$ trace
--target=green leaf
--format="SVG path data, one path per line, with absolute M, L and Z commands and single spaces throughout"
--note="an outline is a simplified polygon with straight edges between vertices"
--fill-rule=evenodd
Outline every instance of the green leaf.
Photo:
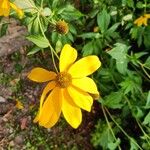
M 32 55 L 40 51 L 42 49 L 39 47 L 35 46 L 30 50 L 31 51 L 26 54 L 29 55 L 27 56 Z
M 63 19 L 71 21 L 79 19 L 79 18 L 85 16 L 83 14 L 74 7 L 71 5 L 70 4 L 63 6 L 60 10 L 59 8 L 58 14 L 60 14 Z
M 133 106 L 131 111 L 132 111 L 133 116 L 137 119 L 139 119 L 144 116 L 144 114 L 142 110 L 142 109 L 137 106 Z
M 26 37 L 28 40 L 32 42 L 36 45 L 41 48 L 47 48 L 49 45 L 49 41 L 44 37 L 40 35 L 30 35 Z
M 36 12 L 35 8 L 34 10 L 35 4 L 33 0 L 32 1 L 30 0 L 15 0 L 13 3 L 17 5 L 19 8 L 24 9 L 24 11 L 29 12 L 35 13 Z
M 101 33 L 103 33 L 107 30 L 110 23 L 110 13 L 109 15 L 105 9 L 103 9 L 103 11 L 97 15 L 97 22 L 100 29 Z
M 149 90 L 146 103 L 146 107 L 150 107 L 150 92 Z
M 127 53 L 130 47 L 124 44 L 120 43 L 116 43 L 114 48 L 107 53 L 112 56 L 112 59 L 113 57 L 116 61 L 116 65 L 117 69 L 120 73 L 125 74 L 127 71 L 127 66 L 128 62 Z
M 108 107 L 114 109 L 118 109 L 122 108 L 123 104 L 122 101 L 123 97 L 123 93 L 121 92 L 111 92 L 113 93 L 109 93 L 111 94 L 105 97 L 104 98 L 103 102 L 102 103 Z
M 8 23 L 3 23 L 2 21 L 2 25 L 0 27 L 0 37 L 4 36 L 6 34 L 8 27 Z
M 108 29 L 106 33 L 109 35 L 111 35 L 114 36 L 112 35 L 115 30 L 117 29 L 120 24 L 121 23 L 116 23 Z
M 137 143 L 135 139 L 131 138 L 130 141 L 130 150 L 138 150 L 138 146 L 134 143 Z
M 139 27 L 135 26 L 137 27 L 133 27 L 130 32 L 132 38 L 137 40 L 138 46 L 140 47 L 143 41 L 144 28 L 143 27 Z
M 146 67 L 150 68 L 150 55 L 145 62 L 144 64 Z
M 93 47 L 93 41 L 91 41 L 86 44 L 84 46 L 82 50 L 83 54 L 84 57 L 92 54 L 94 50 Z
M 108 146 L 109 150 L 116 150 L 116 148 L 120 145 L 121 141 L 118 137 L 117 140 L 114 142 L 108 143 Z
M 147 52 L 143 52 L 133 53 L 132 51 L 130 58 L 129 58 L 132 63 L 136 66 L 138 67 L 139 65 L 138 61 L 139 63 L 139 58 L 140 58 L 145 55 L 147 54 Z
M 150 112 L 149 112 L 144 119 L 143 124 L 145 125 L 150 124 Z
M 104 150 L 108 149 L 108 144 L 109 142 L 111 146 L 111 143 L 114 143 L 114 138 L 108 126 L 108 125 L 101 121 L 100 120 L 96 126 L 96 128 L 95 133 L 93 133 L 91 141 L 93 143 L 94 147 L 99 148 L 100 145 Z M 114 133 L 117 132 L 116 128 L 113 128 Z M 110 122 L 110 125 L 113 126 L 113 124 L 114 123 Z
M 84 33 L 78 36 L 83 38 L 87 39 L 85 38 L 91 38 L 89 39 L 94 38 L 100 38 L 101 36 L 101 34 L 100 33 L 95 33 L 91 32 L 87 33 Z
M 50 16 L 52 13 L 51 9 L 47 7 L 46 7 L 41 11 L 43 12 L 41 12 L 43 16 Z
M 119 84 L 124 92 L 124 94 L 126 94 L 130 93 L 134 94 L 137 93 L 135 94 L 139 93 L 139 91 L 141 88 L 142 81 L 140 76 L 139 76 L 135 73 L 130 71 L 129 73 L 128 71 L 128 75 L 129 76 L 125 77 L 124 81 L 123 81 Z

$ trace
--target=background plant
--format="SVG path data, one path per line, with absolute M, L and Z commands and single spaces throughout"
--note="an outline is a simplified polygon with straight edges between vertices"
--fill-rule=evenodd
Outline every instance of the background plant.
M 134 150 L 143 149 L 148 150 L 150 146 L 150 92 L 149 90 L 150 76 L 149 72 L 150 68 L 150 58 L 149 54 L 150 48 L 150 23 L 148 19 L 148 26 L 138 26 L 133 22 L 140 16 L 150 13 L 150 2 L 147 0 L 119 0 L 84 0 L 80 2 L 79 1 L 55 0 L 39 0 L 35 1 L 31 0 L 25 0 L 23 1 L 15 0 L 15 3 L 23 9 L 25 14 L 23 19 L 19 21 L 27 27 L 29 35 L 26 38 L 35 44 L 31 47 L 30 47 L 27 55 L 33 55 L 38 52 L 41 53 L 50 52 L 55 66 L 57 65 L 56 60 L 57 55 L 60 51 L 64 44 L 69 43 L 78 49 L 81 57 L 93 54 L 97 55 L 102 62 L 102 66 L 93 76 L 93 78 L 96 82 L 100 92 L 101 96 L 96 104 L 101 112 L 98 120 L 95 120 L 96 124 L 91 137 L 91 141 L 95 149 L 108 149 L 112 150 L 117 149 L 129 149 Z M 60 20 L 66 22 L 69 30 L 68 33 L 59 33 L 56 27 L 58 21 Z M 2 36 L 7 27 L 7 23 L 4 23 L 1 27 L 0 35 Z

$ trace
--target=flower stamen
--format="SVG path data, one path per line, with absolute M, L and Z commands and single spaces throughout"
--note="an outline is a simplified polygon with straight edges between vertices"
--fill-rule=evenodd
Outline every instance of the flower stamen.
M 72 78 L 70 74 L 65 72 L 61 72 L 57 74 L 56 78 L 56 82 L 59 87 L 64 88 L 68 87 L 72 81 Z

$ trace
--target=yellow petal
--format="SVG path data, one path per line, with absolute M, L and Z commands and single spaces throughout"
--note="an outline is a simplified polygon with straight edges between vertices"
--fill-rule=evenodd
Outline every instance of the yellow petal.
M 145 17 L 149 19 L 150 18 L 150 14 L 144 14 L 144 18 Z
M 71 74 L 73 78 L 81 78 L 89 75 L 96 71 L 99 67 L 100 67 L 101 63 L 98 57 L 93 55 L 94 56 L 90 55 L 92 56 L 88 56 L 83 58 L 76 62 L 69 68 L 68 73 L 70 73 Z
M 35 123 L 37 123 L 39 120 L 39 112 L 38 112 L 34 120 L 32 121 Z
M 143 23 L 146 27 L 147 25 L 148 18 L 144 18 L 143 21 Z
M 23 17 L 24 13 L 23 11 L 14 4 L 10 2 L 10 6 L 17 12 L 20 19 Z
M 41 96 L 40 101 L 40 105 L 39 116 L 41 113 L 42 106 L 46 97 L 46 96 L 48 93 L 49 92 L 53 89 L 54 89 L 55 85 L 56 87 L 56 82 L 54 81 L 52 81 L 48 83 L 44 89 Z
M 81 124 L 82 120 L 82 116 L 81 109 L 75 105 L 73 103 L 71 98 L 66 90 L 63 90 L 62 95 L 62 110 L 64 117 L 69 124 L 74 128 L 76 128 Z
M 37 68 L 32 69 L 28 76 L 29 79 L 37 82 L 44 82 L 52 80 L 56 77 L 56 74 L 54 72 L 48 71 L 42 68 L 37 67 Z
M 60 116 L 61 111 L 62 101 L 60 94 L 60 88 L 56 87 L 57 88 L 54 88 L 45 101 L 42 108 L 41 113 L 38 119 L 39 120 L 39 124 L 42 126 L 51 128 L 49 127 L 51 127 L 57 122 Z
M 0 16 L 5 16 L 5 17 L 9 16 L 10 10 L 10 5 L 8 0 L 2 0 L 0 3 Z
M 90 112 L 91 111 L 91 107 L 93 103 L 93 100 L 91 96 L 87 93 L 81 90 L 71 86 L 70 85 L 67 89 L 70 96 L 73 100 L 76 105 L 81 108 L 85 110 Z
M 72 47 L 68 44 L 65 44 L 62 50 L 60 55 L 60 59 L 59 66 L 60 72 L 63 72 L 67 70 L 70 66 L 71 65 L 73 64 L 77 57 L 77 51 Z
M 95 83 L 92 79 L 88 77 L 83 77 L 85 78 L 77 79 L 73 79 L 72 81 L 72 85 L 73 85 L 78 88 L 79 88 L 84 91 L 87 92 L 94 94 L 99 94 L 98 89 L 97 91 L 97 87 Z
M 134 21 L 134 24 L 137 24 L 137 26 L 141 26 L 143 23 L 144 17 L 142 16 L 138 18 Z

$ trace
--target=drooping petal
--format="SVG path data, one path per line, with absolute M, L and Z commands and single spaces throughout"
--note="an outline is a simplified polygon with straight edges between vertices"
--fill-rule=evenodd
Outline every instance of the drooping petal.
M 49 93 L 47 92 L 50 92 L 53 88 L 54 90 L 55 85 L 56 87 L 56 82 L 54 81 L 52 81 L 48 83 L 44 89 L 41 96 L 40 101 L 40 107 L 39 114 L 41 114 L 42 106 L 47 94 Z
M 8 0 L 2 0 L 0 3 L 0 16 L 5 16 L 5 17 L 9 16 L 10 10 L 10 5 Z
M 79 88 L 84 91 L 87 92 L 94 94 L 99 94 L 98 89 L 97 91 L 97 87 L 95 83 L 92 79 L 88 77 L 83 77 L 85 78 L 77 79 L 73 79 L 72 81 L 72 85 L 73 85 L 78 88 Z
M 70 96 L 73 100 L 76 105 L 81 108 L 85 110 L 90 112 L 91 110 L 91 109 L 93 102 L 93 98 L 87 93 L 83 91 L 72 86 L 69 86 L 67 89 L 68 92 Z
M 144 18 L 143 21 L 143 23 L 146 27 L 147 25 L 148 18 Z
M 150 14 L 144 14 L 144 18 L 145 17 L 149 19 L 150 18 Z
M 14 4 L 10 2 L 10 6 L 17 12 L 20 19 L 23 18 L 24 12 L 23 13 L 22 9 L 19 8 Z
M 138 18 L 134 21 L 134 24 L 137 24 L 137 26 L 141 26 L 143 23 L 143 21 L 144 17 L 142 16 Z
M 89 75 L 96 71 L 99 67 L 100 67 L 101 63 L 98 57 L 93 55 L 92 56 L 88 56 L 81 59 L 76 62 L 69 68 L 68 73 L 70 73 L 73 79 L 74 78 L 81 78 Z
M 62 95 L 62 111 L 65 118 L 68 123 L 74 128 L 76 128 L 81 124 L 82 120 L 82 116 L 81 109 L 74 104 L 71 98 L 66 90 L 63 90 Z
M 52 80 L 56 77 L 56 74 L 54 72 L 45 70 L 45 69 L 37 67 L 37 68 L 32 69 L 28 76 L 29 79 L 34 81 L 37 82 L 44 82 Z
M 60 88 L 56 87 L 57 88 L 54 88 L 45 101 L 42 107 L 41 113 L 38 119 L 40 125 L 45 127 L 49 127 L 49 128 L 53 126 L 58 120 L 60 116 L 62 104 L 62 101 L 60 93 Z
M 77 57 L 77 51 L 72 47 L 68 44 L 65 44 L 62 50 L 60 55 L 60 59 L 59 66 L 60 72 L 65 72 L 70 66 L 71 65 L 73 64 Z

